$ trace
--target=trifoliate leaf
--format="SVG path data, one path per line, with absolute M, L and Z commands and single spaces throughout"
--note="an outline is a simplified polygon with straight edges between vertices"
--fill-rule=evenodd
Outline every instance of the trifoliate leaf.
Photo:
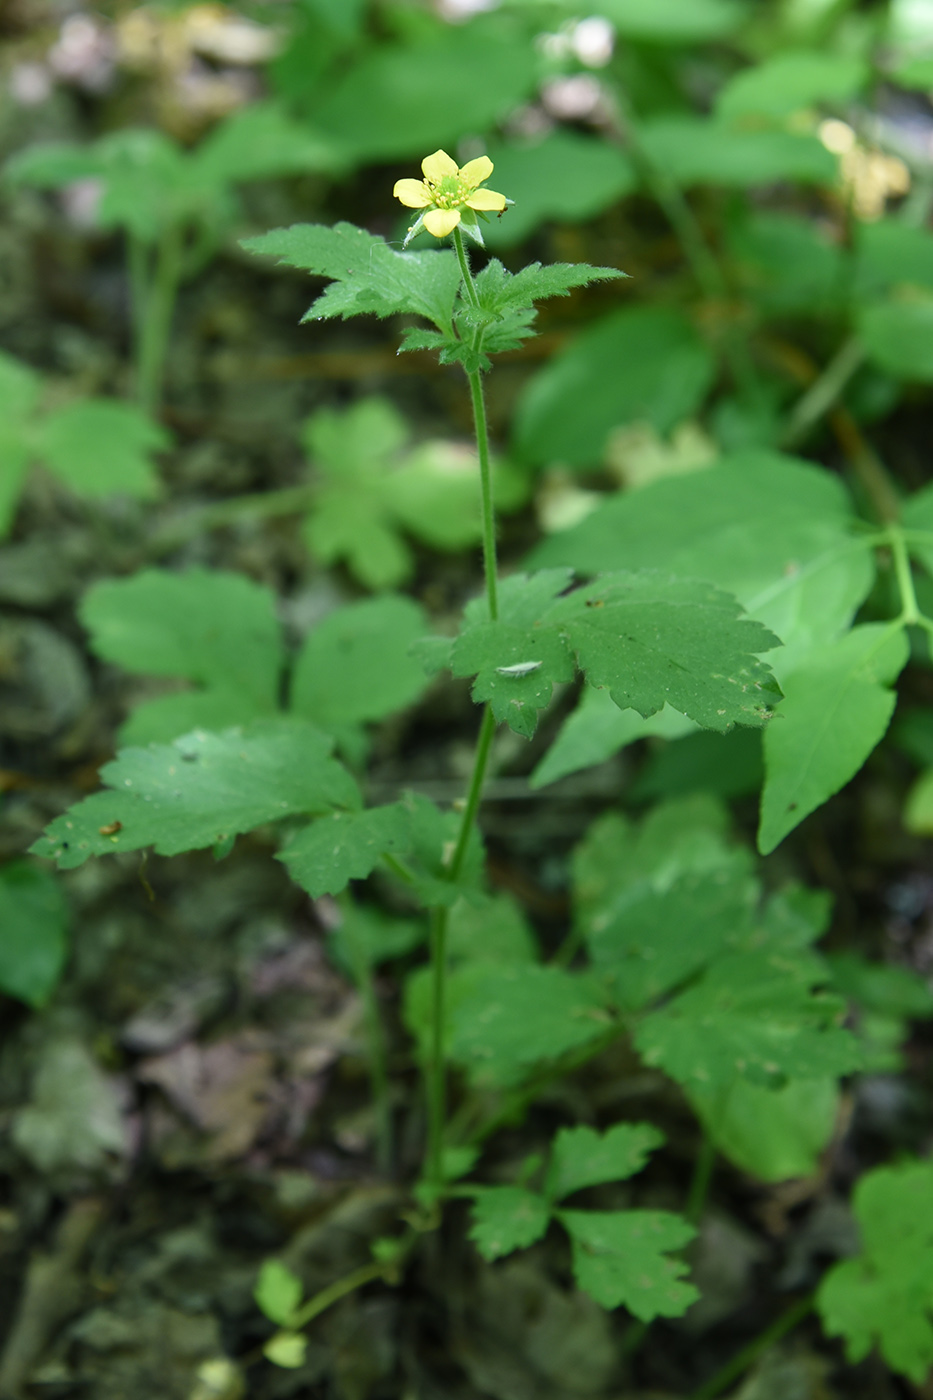
M 933 1165 L 928 1160 L 877 1169 L 862 1176 L 854 1190 L 854 1209 L 863 1237 L 863 1254 L 835 1265 L 825 1275 L 817 1294 L 817 1307 L 827 1333 L 844 1338 L 850 1361 L 861 1361 L 876 1343 L 888 1365 L 921 1385 L 933 1362 Z
M 301 1301 L 303 1291 L 301 1281 L 294 1273 L 278 1260 L 270 1258 L 263 1262 L 253 1293 L 254 1299 L 264 1315 L 281 1326 L 288 1326 L 294 1313 Z
M 13 860 L 0 867 L 0 991 L 35 1008 L 45 1006 L 55 988 L 64 966 L 68 947 L 68 910 L 60 882 L 47 870 L 24 860 Z
M 342 891 L 351 879 L 361 879 L 367 877 L 386 852 L 408 851 L 412 845 L 410 812 L 401 802 L 362 811 L 337 812 L 321 817 L 295 835 L 278 857 L 287 865 L 291 877 L 314 898 Z
M 450 1054 L 455 1062 L 465 1067 L 473 1080 L 496 1084 L 511 1084 L 521 1079 L 536 1063 L 555 1059 L 604 1035 L 611 1025 L 601 987 L 593 977 L 552 966 L 531 966 L 516 964 L 467 965 L 462 975 L 470 973 L 469 990 L 450 1010 Z
M 608 1212 L 562 1210 L 557 1217 L 571 1236 L 573 1247 L 573 1267 L 576 1283 L 602 1306 L 611 1309 L 621 1305 L 645 1323 L 658 1316 L 680 1316 L 699 1295 L 694 1285 L 680 1281 L 687 1270 L 685 1261 L 667 1252 L 681 1250 L 696 1232 L 681 1216 L 661 1211 L 630 1211 Z
M 693 1082 L 708 1090 L 729 1084 L 739 1074 L 761 1085 L 779 1086 L 785 1078 L 825 1077 L 848 1073 L 859 1065 L 861 1057 L 855 1037 L 838 1026 L 845 1008 L 837 997 L 810 990 L 821 978 L 820 963 L 801 953 L 744 952 L 721 957 L 708 968 L 698 982 L 646 1017 L 635 1033 L 635 1044 L 648 1064 L 664 1069 L 670 1076 L 689 1087 Z
M 427 684 L 423 669 L 409 653 L 409 648 L 424 633 L 424 612 L 413 600 L 399 596 L 387 596 L 348 604 L 331 613 L 308 634 L 296 661 L 291 683 L 290 708 L 295 713 L 305 716 L 326 728 L 381 719 L 413 703 Z
M 732 864 L 703 873 L 685 872 L 664 888 L 641 883 L 592 910 L 583 924 L 593 966 L 607 977 L 617 1004 L 631 1011 L 642 1007 L 693 976 L 726 949 L 734 948 L 752 932 L 757 886 L 747 873 L 745 860 L 740 856 Z
M 37 436 L 37 451 L 45 463 L 77 494 L 90 498 L 115 493 L 150 499 L 159 492 L 159 483 L 152 460 L 153 454 L 172 446 L 172 438 L 166 430 L 131 404 L 105 399 L 77 400 L 49 415 L 42 423 Z
M 399 313 L 422 315 L 444 332 L 450 325 L 461 277 L 455 254 L 451 251 L 399 252 L 389 247 L 384 239 L 343 221 L 333 226 L 302 224 L 244 240 L 242 246 L 253 253 L 276 257 L 279 262 L 334 280 L 307 312 L 304 320 L 370 314 L 384 317 Z
M 79 615 L 91 634 L 91 644 L 96 654 L 133 672 L 184 678 L 205 689 L 196 695 L 163 697 L 139 708 L 124 731 L 135 741 L 172 739 L 191 726 L 177 727 L 185 719 L 196 719 L 200 726 L 220 729 L 274 712 L 284 655 L 272 592 L 239 574 L 193 568 L 182 575 L 165 570 L 145 570 L 126 579 L 104 580 L 90 587 L 82 602 Z
M 484 1259 L 491 1261 L 534 1243 L 546 1233 L 550 1217 L 549 1204 L 537 1193 L 515 1186 L 475 1188 L 469 1235 Z
M 786 677 L 786 699 L 778 722 L 766 732 L 764 746 L 766 775 L 758 839 L 759 850 L 766 855 L 811 812 L 834 794 L 857 773 L 886 732 L 897 698 L 890 688 L 908 659 L 909 647 L 904 630 L 883 623 L 860 625 L 837 642 L 821 649 Z
M 549 1200 L 559 1201 L 576 1191 L 592 1186 L 625 1179 L 639 1172 L 644 1166 L 649 1153 L 664 1142 L 664 1135 L 652 1125 L 619 1123 L 601 1134 L 588 1127 L 566 1128 L 560 1130 L 553 1142 L 546 1182 L 546 1193 Z
M 210 846 L 262 824 L 298 815 L 324 813 L 336 806 L 355 808 L 359 802 L 358 789 L 349 774 L 331 755 L 333 739 L 302 720 L 258 721 L 247 728 L 219 735 L 196 731 L 170 744 L 125 750 L 100 773 L 109 790 L 94 794 L 54 821 L 32 849 L 34 853 L 55 859 L 63 870 L 80 866 L 88 857 L 153 846 L 157 854 L 169 855 Z

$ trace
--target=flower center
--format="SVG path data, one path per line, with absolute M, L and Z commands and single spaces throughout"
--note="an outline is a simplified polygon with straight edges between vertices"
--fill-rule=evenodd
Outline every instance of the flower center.
M 471 192 L 465 181 L 458 176 L 446 176 L 439 182 L 425 181 L 431 193 L 433 203 L 437 208 L 448 209 L 456 208 L 463 204 Z

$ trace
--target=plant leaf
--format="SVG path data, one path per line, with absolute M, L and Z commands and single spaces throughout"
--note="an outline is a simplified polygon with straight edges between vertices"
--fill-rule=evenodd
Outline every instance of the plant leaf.
M 55 859 L 63 870 L 77 867 L 92 856 L 153 846 L 157 854 L 169 855 L 210 846 L 260 825 L 298 815 L 324 813 L 335 806 L 354 807 L 360 802 L 356 785 L 345 769 L 330 756 L 333 739 L 302 720 L 265 720 L 221 735 L 198 731 L 168 744 L 126 750 L 100 771 L 108 790 L 94 794 L 51 823 L 45 835 L 32 846 L 33 853 Z
M 812 992 L 813 985 L 828 978 L 819 961 L 800 952 L 748 951 L 722 956 L 708 967 L 699 981 L 645 1017 L 635 1034 L 635 1044 L 648 1064 L 659 1067 L 689 1088 L 694 1083 L 707 1090 L 728 1086 L 739 1074 L 760 1085 L 777 1087 L 787 1078 L 817 1078 L 848 1073 L 860 1064 L 861 1056 L 857 1042 L 850 1032 L 837 1028 L 845 1007 L 838 997 Z
M 473 1188 L 474 1194 L 469 1235 L 484 1259 L 491 1261 L 534 1243 L 545 1234 L 551 1216 L 547 1202 L 537 1193 L 515 1186 L 484 1188 Z
M 876 1169 L 863 1175 L 854 1189 L 854 1208 L 863 1236 L 863 1254 L 836 1264 L 824 1275 L 815 1300 L 825 1329 L 832 1336 L 843 1336 L 850 1361 L 862 1361 L 876 1341 L 888 1365 L 921 1385 L 933 1363 L 933 1164 L 925 1160 Z
M 594 978 L 552 966 L 495 963 L 488 965 L 468 965 L 459 975 L 467 989 L 450 1010 L 450 1057 L 466 1069 L 474 1081 L 509 1085 L 526 1076 L 529 1069 L 543 1061 L 552 1060 L 604 1035 L 611 1024 L 602 991 Z
M 890 688 L 908 659 L 909 647 L 904 631 L 876 622 L 857 627 L 840 640 L 816 653 L 785 678 L 786 697 L 779 721 L 766 732 L 764 745 L 766 780 L 762 798 L 758 845 L 763 855 L 768 853 L 810 813 L 835 793 L 856 774 L 886 731 L 897 700 Z
M 352 880 L 367 877 L 386 852 L 403 852 L 412 849 L 411 814 L 402 803 L 395 804 L 354 812 L 337 812 L 321 817 L 295 835 L 277 857 L 287 865 L 291 877 L 314 898 L 327 894 L 338 894 Z
M 281 1326 L 286 1327 L 290 1324 L 293 1314 L 301 1302 L 303 1290 L 301 1281 L 294 1273 L 278 1260 L 270 1258 L 263 1261 L 253 1294 L 255 1301 L 264 1315 Z
M 389 247 L 385 240 L 344 221 L 333 226 L 304 224 L 276 230 L 243 241 L 242 246 L 251 252 L 276 257 L 278 261 L 335 280 L 306 312 L 305 320 L 371 314 L 383 317 L 402 312 L 423 316 L 444 332 L 449 327 L 460 282 L 460 271 L 455 256 L 451 251 L 399 252 Z
M 49 871 L 24 860 L 13 860 L 0 867 L 0 991 L 38 1009 L 47 1003 L 57 984 L 66 960 L 68 943 L 68 911 L 61 885 Z
M 696 1233 L 683 1217 L 664 1211 L 629 1211 L 607 1212 L 561 1210 L 557 1216 L 572 1238 L 574 1280 L 602 1306 L 611 1309 L 621 1305 L 645 1323 L 658 1316 L 680 1316 L 699 1295 L 694 1285 L 681 1281 L 688 1268 L 685 1261 L 667 1252 L 680 1250 Z
M 118 493 L 145 499 L 159 494 L 160 483 L 151 459 L 153 454 L 170 448 L 173 440 L 167 431 L 133 405 L 106 399 L 83 399 L 74 402 L 45 417 L 38 431 L 36 442 L 37 452 L 51 469 L 78 495 L 94 497 Z
M 560 1130 L 553 1141 L 546 1181 L 546 1193 L 550 1201 L 559 1201 L 570 1194 L 587 1187 L 626 1179 L 642 1170 L 649 1153 L 664 1142 L 664 1134 L 649 1124 L 618 1123 L 602 1134 L 588 1127 L 566 1128 Z

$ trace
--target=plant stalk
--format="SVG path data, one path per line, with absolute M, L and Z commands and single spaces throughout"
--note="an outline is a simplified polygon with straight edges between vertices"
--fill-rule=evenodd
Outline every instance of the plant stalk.
M 767 1351 L 786 1334 L 794 1329 L 798 1324 L 813 1308 L 815 1295 L 811 1293 L 796 1302 L 780 1317 L 764 1330 L 706 1383 L 695 1392 L 690 1400 L 715 1400 L 731 1383 L 742 1375 Z
M 137 398 L 145 412 L 155 415 L 160 406 L 168 342 L 182 271 L 183 231 L 177 224 L 170 224 L 161 234 L 156 251 L 154 270 L 146 292 L 142 309 L 133 313 L 139 325 L 137 344 Z M 133 279 L 135 296 L 140 273 L 132 273 L 133 258 L 139 263 L 139 254 L 133 254 L 131 242 L 131 275 Z

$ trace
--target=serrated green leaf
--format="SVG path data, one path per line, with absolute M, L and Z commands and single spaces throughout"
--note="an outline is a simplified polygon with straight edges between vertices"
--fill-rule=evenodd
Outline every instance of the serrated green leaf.
M 329 615 L 308 634 L 295 662 L 290 695 L 291 710 L 325 727 L 379 720 L 409 705 L 418 698 L 427 683 L 423 669 L 409 653 L 409 648 L 423 633 L 425 622 L 423 610 L 413 600 L 398 596 L 386 596 L 345 605 Z
M 272 592 L 239 574 L 193 568 L 182 575 L 163 570 L 144 570 L 124 580 L 103 580 L 90 588 L 82 601 L 79 616 L 91 633 L 92 647 L 99 656 L 137 673 L 184 678 L 205 689 L 194 694 L 165 696 L 139 709 L 127 729 L 135 740 L 171 739 L 193 726 L 223 728 L 276 711 L 279 680 L 284 656 Z
M 704 973 L 699 981 L 644 1018 L 635 1035 L 635 1043 L 647 1063 L 661 1068 L 679 1082 L 710 1090 L 730 1084 L 738 1074 L 763 1086 L 778 1086 L 786 1078 L 817 1078 L 848 1073 L 860 1064 L 861 1056 L 853 1035 L 837 1027 L 844 1008 L 838 998 L 811 990 L 824 977 L 818 960 L 800 954 L 750 950 L 719 957 Z
M 589 468 L 601 459 L 610 430 L 625 423 L 647 421 L 664 433 L 695 413 L 702 403 L 715 376 L 715 358 L 682 312 L 666 307 L 624 307 L 592 325 L 529 382 L 519 400 L 515 423 L 515 445 L 519 457 L 534 464 L 557 462 Z
M 602 990 L 594 978 L 552 966 L 530 966 L 519 964 L 469 965 L 460 976 L 469 975 L 468 990 L 450 1010 L 450 1056 L 478 1082 L 506 1085 L 522 1079 L 535 1064 L 556 1058 L 603 1036 L 611 1024 Z
M 76 401 L 45 417 L 37 436 L 37 451 L 47 465 L 77 494 L 90 497 L 117 493 L 150 499 L 159 493 L 160 485 L 152 459 L 154 453 L 168 449 L 172 444 L 171 434 L 133 405 L 105 399 L 85 399 Z
M 54 821 L 32 848 L 33 853 L 55 859 L 63 870 L 79 866 L 92 856 L 153 846 L 157 854 L 169 855 L 215 845 L 228 837 L 286 817 L 328 812 L 333 806 L 355 808 L 360 796 L 349 773 L 331 755 L 333 739 L 302 720 L 284 719 L 257 722 L 247 728 L 219 735 L 196 731 L 169 744 L 126 750 L 100 771 L 108 790 L 94 794 Z
M 874 576 L 873 546 L 856 535 L 855 515 L 850 496 L 840 479 L 799 459 L 755 448 L 729 455 L 713 466 L 682 477 L 666 479 L 611 497 L 579 525 L 554 535 L 531 554 L 533 567 L 567 565 L 587 575 L 613 569 L 665 569 L 681 577 L 706 579 L 736 596 L 747 611 L 781 637 L 784 649 L 775 660 L 781 674 L 814 648 L 822 648 L 841 634 L 870 590 Z
M 516 1186 L 475 1188 L 469 1236 L 484 1259 L 491 1261 L 534 1243 L 546 1233 L 550 1217 L 549 1205 L 539 1194 Z
M 670 1251 L 680 1250 L 696 1233 L 684 1218 L 665 1211 L 629 1211 L 607 1212 L 561 1210 L 557 1217 L 572 1237 L 574 1280 L 602 1306 L 611 1309 L 623 1305 L 644 1323 L 660 1316 L 680 1316 L 699 1295 L 694 1285 L 682 1281 L 688 1265 Z
M 552 297 L 569 295 L 571 288 L 587 285 L 594 281 L 613 279 L 628 276 L 623 271 L 612 268 L 563 263 L 546 266 L 536 263 L 528 264 L 517 274 L 509 273 L 499 260 L 492 258 L 474 280 L 479 306 L 465 305 L 459 318 L 465 326 L 485 330 L 484 348 L 488 350 L 515 349 L 532 331 L 529 318 L 521 314 L 533 309 L 536 301 Z
M 813 810 L 822 804 L 855 775 L 886 731 L 897 699 L 889 688 L 908 660 L 909 646 L 903 630 L 878 623 L 859 626 L 800 665 L 784 682 L 786 695 L 779 721 L 766 732 L 764 744 L 766 774 L 758 839 L 759 850 L 766 855 Z
M 731 1083 L 708 1089 L 695 1082 L 685 1087 L 688 1099 L 714 1145 L 740 1169 L 765 1182 L 778 1182 L 794 1177 L 809 1177 L 818 1170 L 821 1155 L 831 1140 L 838 1121 L 840 1090 L 835 1077 L 794 1079 L 777 1088 L 766 1088 L 738 1076 Z
M 14 860 L 0 867 L 0 989 L 5 995 L 14 997 L 37 1009 L 47 1003 L 59 980 L 67 954 L 68 910 L 60 884 L 50 872 L 23 860 Z
M 287 1327 L 301 1301 L 303 1292 L 301 1280 L 288 1268 L 278 1260 L 269 1258 L 263 1262 L 258 1279 L 253 1291 L 254 1299 L 264 1315 L 277 1324 Z
M 410 812 L 400 803 L 355 812 L 337 812 L 321 817 L 295 835 L 277 856 L 287 865 L 291 877 L 314 898 L 327 894 L 338 894 L 353 879 L 362 879 L 369 875 L 385 853 L 408 851 L 412 845 Z
M 587 1127 L 565 1128 L 560 1130 L 553 1141 L 545 1187 L 548 1200 L 559 1201 L 577 1191 L 588 1187 L 626 1179 L 642 1170 L 651 1151 L 664 1143 L 664 1135 L 652 1125 L 620 1123 L 601 1133 Z
M 538 711 L 550 705 L 554 684 L 572 681 L 575 672 L 574 661 L 566 640 L 556 629 L 534 631 L 502 621 L 474 624 L 455 641 L 451 656 L 451 668 L 455 676 L 476 676 L 471 693 L 477 703 L 489 703 L 497 720 L 528 739 L 533 736 L 537 725 Z
M 686 981 L 728 948 L 733 947 L 751 934 L 757 889 L 746 873 L 745 862 L 740 858 L 732 864 L 704 873 L 684 873 L 662 890 L 642 882 L 591 911 L 583 926 L 594 967 L 606 976 L 618 1005 L 630 1011 L 640 1008 Z
M 854 1189 L 854 1209 L 863 1237 L 863 1254 L 834 1265 L 824 1277 L 815 1299 L 825 1329 L 832 1336 L 843 1336 L 850 1361 L 858 1362 L 877 1344 L 888 1365 L 921 1385 L 933 1362 L 933 1164 L 923 1161 L 876 1169 L 862 1176 Z
M 450 323 L 460 282 L 460 269 L 452 251 L 399 252 L 389 247 L 385 240 L 343 221 L 332 227 L 307 224 L 276 230 L 243 241 L 242 247 L 257 254 L 276 257 L 278 261 L 335 280 L 312 305 L 304 320 L 371 314 L 383 317 L 398 313 L 420 314 L 444 331 Z
M 734 599 L 713 586 L 646 573 L 608 575 L 554 603 L 541 620 L 544 627 L 557 625 L 565 634 L 590 684 L 607 687 L 620 708 L 632 707 L 645 717 L 669 705 L 707 728 L 725 731 L 734 723 L 757 725 L 766 722 L 780 693 L 768 667 L 757 659 L 757 654 L 780 644 L 760 623 L 739 619 L 740 608 Z
M 409 815 L 411 838 L 406 867 L 412 880 L 411 889 L 426 907 L 452 906 L 463 896 L 470 900 L 482 898 L 484 853 L 481 836 L 475 824 L 469 836 L 466 855 L 459 879 L 453 882 L 449 877 L 448 862 L 459 837 L 462 814 L 454 809 L 443 813 L 428 797 L 410 791 L 403 798 L 401 804 Z

